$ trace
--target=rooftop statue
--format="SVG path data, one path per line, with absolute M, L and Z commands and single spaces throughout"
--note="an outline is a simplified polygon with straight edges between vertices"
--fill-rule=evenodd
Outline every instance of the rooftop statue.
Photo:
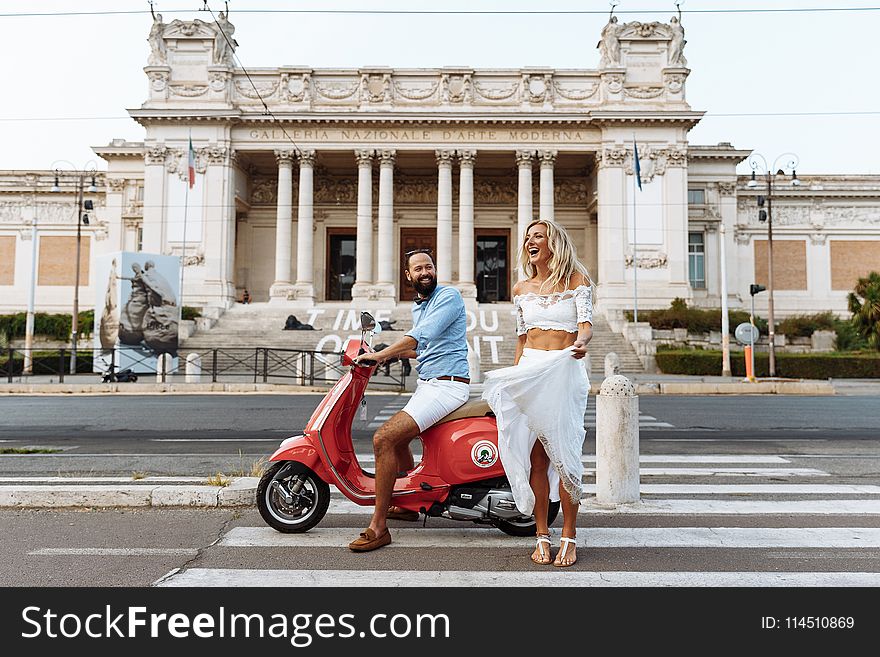
M 600 40 L 597 46 L 600 51 L 600 68 L 615 67 L 619 67 L 621 63 L 620 58 L 620 44 L 619 37 L 624 27 L 619 24 L 616 16 L 612 16 L 602 31 Z
M 670 19 L 670 25 L 672 36 L 669 48 L 669 57 L 668 62 L 669 66 L 687 67 L 687 61 L 683 53 L 684 47 L 686 43 L 684 36 L 684 29 L 679 19 L 674 16 Z
M 228 19 L 228 12 L 219 12 L 215 27 L 217 34 L 214 47 L 214 63 L 222 65 L 232 65 L 234 51 L 238 44 L 233 37 L 235 31 L 235 27 Z
M 167 64 L 167 59 L 166 46 L 163 34 L 166 26 L 162 21 L 162 15 L 153 13 L 154 20 L 148 36 L 148 41 L 150 45 L 151 51 L 148 61 L 148 65 L 154 66 Z

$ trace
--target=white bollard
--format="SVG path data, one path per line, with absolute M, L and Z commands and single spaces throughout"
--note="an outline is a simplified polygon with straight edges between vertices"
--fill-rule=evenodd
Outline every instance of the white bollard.
M 599 504 L 624 504 L 637 502 L 640 498 L 639 479 L 639 447 L 638 400 L 633 383 L 624 375 L 612 375 L 604 380 L 596 399 L 596 499 Z
M 481 379 L 480 359 L 474 350 L 469 345 L 468 348 L 467 360 L 469 369 L 469 376 L 471 384 L 480 383 Z
M 201 373 L 202 369 L 201 362 L 201 356 L 197 353 L 189 353 L 186 358 L 186 377 L 185 379 L 187 383 L 201 383 Z
M 157 358 L 156 371 L 156 381 L 163 384 L 171 373 L 172 358 L 171 355 L 167 353 L 163 353 Z
M 619 356 L 614 352 L 610 352 L 606 354 L 604 364 L 604 374 L 606 378 L 611 376 L 620 374 L 620 363 Z

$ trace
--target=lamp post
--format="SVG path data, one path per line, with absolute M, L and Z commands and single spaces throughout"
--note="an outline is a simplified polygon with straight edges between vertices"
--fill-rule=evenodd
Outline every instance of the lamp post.
M 772 220 L 772 203 L 773 181 L 774 175 L 786 175 L 786 169 L 791 171 L 791 185 L 796 187 L 801 184 L 795 172 L 800 160 L 795 153 L 783 153 L 775 159 L 772 167 L 768 166 L 767 161 L 761 153 L 753 153 L 748 161 L 752 171 L 748 187 L 757 188 L 756 172 L 766 176 L 767 193 L 766 200 L 766 212 L 762 209 L 766 199 L 758 195 L 759 221 L 767 221 L 768 229 L 768 272 L 767 276 L 768 306 L 769 371 L 769 377 L 775 377 L 776 373 L 775 362 L 775 336 L 773 282 Z M 785 166 L 779 166 L 782 161 Z
M 84 202 L 83 197 L 86 177 L 90 177 L 91 181 L 87 191 L 94 194 L 98 191 L 95 182 L 96 171 L 94 163 L 89 162 L 83 170 L 79 170 L 73 167 L 71 171 L 66 171 L 56 168 L 54 185 L 51 189 L 52 192 L 60 192 L 59 179 L 63 177 L 72 177 L 76 180 L 77 200 L 77 222 L 76 245 L 75 276 L 71 338 L 72 345 L 71 350 L 70 373 L 76 375 L 77 357 L 79 298 L 81 250 L 81 225 L 89 225 L 89 217 L 83 210 L 93 210 L 93 205 L 91 200 Z

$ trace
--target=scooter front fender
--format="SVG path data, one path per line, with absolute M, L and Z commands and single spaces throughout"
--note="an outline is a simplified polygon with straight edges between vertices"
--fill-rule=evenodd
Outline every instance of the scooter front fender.
M 285 461 L 295 461 L 301 463 L 311 469 L 318 477 L 327 482 L 331 481 L 329 474 L 322 461 L 319 452 L 307 435 L 299 435 L 285 439 L 269 459 L 270 462 Z

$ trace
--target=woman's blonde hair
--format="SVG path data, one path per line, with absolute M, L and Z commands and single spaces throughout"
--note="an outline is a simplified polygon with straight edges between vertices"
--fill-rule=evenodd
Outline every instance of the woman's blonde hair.
M 519 253 L 520 266 L 529 280 L 537 274 L 537 269 L 530 262 L 527 248 L 528 232 L 533 226 L 540 224 L 545 226 L 547 234 L 547 240 L 551 255 L 549 262 L 550 276 L 541 286 L 541 292 L 547 287 L 552 291 L 560 284 L 568 286 L 571 278 L 575 272 L 581 273 L 592 288 L 593 282 L 585 266 L 578 260 L 576 249 L 570 236 L 563 226 L 550 219 L 539 219 L 531 222 L 526 229 Z

